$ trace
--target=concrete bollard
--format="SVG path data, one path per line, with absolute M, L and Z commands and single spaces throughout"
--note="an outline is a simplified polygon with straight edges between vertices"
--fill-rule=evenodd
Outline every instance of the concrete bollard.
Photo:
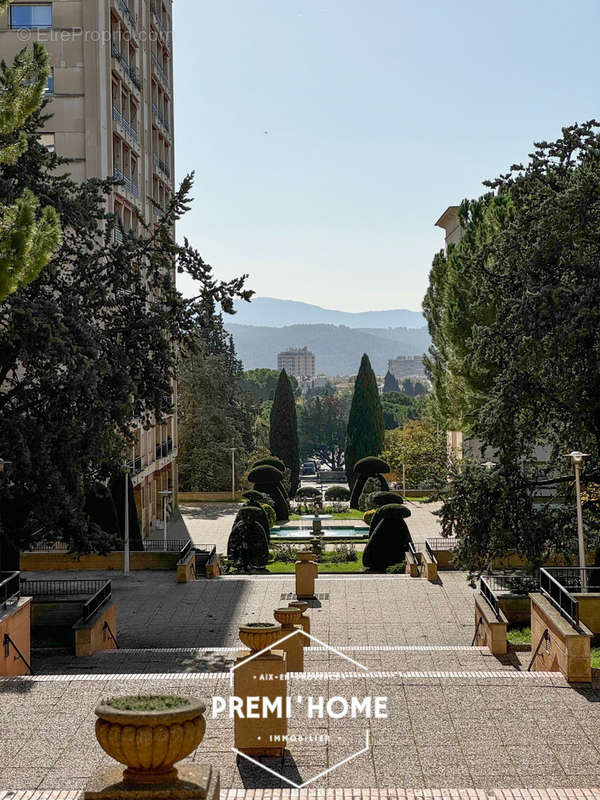
M 242 699 L 245 708 L 247 703 L 247 698 L 258 698 L 260 709 L 259 718 L 243 717 L 236 714 L 234 718 L 234 743 L 236 748 L 245 754 L 252 756 L 283 756 L 287 731 L 286 701 L 287 693 L 287 682 L 286 673 L 288 669 L 286 652 L 282 649 L 269 649 L 277 646 L 277 642 L 283 635 L 282 627 L 274 623 L 257 623 L 240 626 L 239 639 L 250 649 L 238 652 L 234 664 L 234 697 Z M 269 710 L 263 707 L 265 697 L 269 700 Z
M 300 623 L 301 613 L 300 609 L 290 606 L 285 608 L 279 608 L 274 611 L 274 618 L 282 625 L 281 638 L 289 636 L 285 641 L 276 643 L 277 649 L 285 650 L 286 654 L 288 672 L 302 672 L 304 668 L 303 658 L 304 642 L 303 628 Z M 293 633 L 297 635 L 290 636 Z
M 309 599 L 315 596 L 315 580 L 318 576 L 318 566 L 314 559 L 315 555 L 311 552 L 301 552 L 298 554 L 299 558 L 295 565 L 296 585 L 296 595 L 298 599 Z
M 298 600 L 296 601 L 291 601 L 289 605 L 300 609 L 301 615 L 299 622 L 302 626 L 305 633 L 310 634 L 311 628 L 310 617 L 305 613 L 309 606 L 308 602 L 304 600 Z M 303 643 L 305 647 L 310 645 L 310 640 L 305 637 Z

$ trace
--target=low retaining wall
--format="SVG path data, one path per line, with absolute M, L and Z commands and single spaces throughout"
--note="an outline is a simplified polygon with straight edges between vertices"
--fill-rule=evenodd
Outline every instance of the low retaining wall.
M 505 655 L 507 652 L 507 630 L 508 622 L 502 612 L 499 620 L 492 609 L 481 595 L 475 595 L 475 627 L 476 633 L 474 645 L 479 646 L 487 646 L 492 654 L 497 655 Z
M 104 556 L 96 554 L 78 555 L 61 552 L 26 552 L 20 554 L 20 571 L 74 571 L 97 570 L 123 570 L 124 555 L 123 551 L 113 551 Z M 180 555 L 176 552 L 154 552 L 130 551 L 130 570 L 175 570 Z
M 503 594 L 498 597 L 498 604 L 507 620 L 510 625 L 529 626 L 531 614 L 531 603 L 528 595 L 523 595 Z
M 434 582 L 438 580 L 438 566 L 437 561 L 432 560 L 427 551 L 421 552 L 421 577 L 425 578 L 430 581 Z
M 542 642 L 534 659 L 531 670 L 561 671 L 569 682 L 591 682 L 591 665 L 590 644 L 592 635 L 585 625 L 581 624 L 582 632 L 577 631 L 554 607 L 541 593 L 533 593 L 529 595 L 531 602 L 531 631 L 532 653 L 535 651 L 546 630 L 549 632 Z
M 5 634 L 9 635 L 27 661 L 31 664 L 30 645 L 31 607 L 31 598 L 21 597 L 17 603 L 6 610 L 0 608 L 0 676 L 16 676 L 29 674 L 28 668 L 13 647 L 9 648 L 7 656 L 3 643 Z
M 88 621 L 74 624 L 73 629 L 75 648 L 75 656 L 80 657 L 89 656 L 99 651 L 116 649 L 116 646 L 104 624 L 108 624 L 115 638 L 117 637 L 117 627 L 116 607 L 114 603 L 105 603 Z
M 183 583 L 193 581 L 196 579 L 196 557 L 192 550 L 184 560 L 177 562 L 177 583 Z
M 188 502 L 224 502 L 228 501 L 232 502 L 241 501 L 244 499 L 240 492 L 236 493 L 235 498 L 232 498 L 232 494 L 230 490 L 229 492 L 178 492 L 178 503 L 180 504 Z
M 575 593 L 574 596 L 579 600 L 579 618 L 594 635 L 600 635 L 600 593 Z

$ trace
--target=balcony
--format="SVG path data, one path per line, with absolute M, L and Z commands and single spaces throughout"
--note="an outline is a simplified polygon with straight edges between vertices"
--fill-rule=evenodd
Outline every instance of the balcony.
M 125 0 L 115 0 L 115 6 L 120 10 L 122 15 L 130 24 L 134 31 L 137 31 L 138 21 L 137 15 L 131 10 Z
M 168 74 L 158 60 L 156 55 L 152 54 L 152 63 L 154 71 L 158 76 L 163 84 L 167 89 L 170 89 L 170 82 Z
M 160 170 L 170 182 L 171 176 L 170 167 L 161 159 L 160 159 L 156 153 L 153 153 L 153 160 L 154 166 Z
M 124 184 L 126 190 L 131 193 L 134 197 L 139 198 L 139 189 L 138 185 L 136 181 L 124 175 L 121 170 L 115 167 L 114 170 L 114 178 L 120 181 Z
M 153 101 L 152 106 L 152 110 L 153 116 L 160 124 L 164 130 L 168 133 L 170 133 L 170 126 L 169 122 L 165 116 L 161 113 L 157 105 Z
M 125 74 L 126 74 L 136 88 L 141 92 L 142 84 L 138 72 L 135 66 L 130 65 L 125 57 L 114 42 L 111 42 L 111 56 L 117 60 Z
M 137 144 L 139 144 L 138 132 L 136 128 L 128 123 L 120 112 L 113 106 L 112 112 L 113 120 L 117 122 L 127 135 Z
M 155 25 L 165 42 L 168 42 L 169 32 L 162 18 L 161 11 L 157 3 L 151 2 L 151 9 L 152 19 Z
M 124 237 L 122 232 L 119 227 L 115 227 L 113 230 L 113 240 L 118 244 L 122 244 L 124 240 Z
M 157 202 L 158 201 L 153 201 L 153 216 L 161 220 L 164 215 L 165 211 L 164 210 Z

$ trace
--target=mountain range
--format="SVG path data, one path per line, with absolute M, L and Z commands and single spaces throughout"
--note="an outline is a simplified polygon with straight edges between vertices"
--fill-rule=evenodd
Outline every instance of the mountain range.
M 237 354 L 246 370 L 265 367 L 275 369 L 277 365 L 277 353 L 289 347 L 307 347 L 316 355 L 316 371 L 329 376 L 357 374 L 363 352 L 369 354 L 375 374 L 384 375 L 387 370 L 389 359 L 402 355 L 416 356 L 426 352 L 430 342 L 427 327 L 411 328 L 404 327 L 386 328 L 357 328 L 327 324 L 301 324 L 276 327 L 237 324 L 238 315 L 225 319 L 225 327 L 233 337 Z
M 249 325 L 273 327 L 296 325 L 318 324 L 340 325 L 356 329 L 385 328 L 420 328 L 426 325 L 422 312 L 403 309 L 397 309 L 380 311 L 350 312 L 329 309 L 303 302 L 266 297 L 254 297 L 250 303 L 242 302 L 236 306 L 235 323 L 239 325 Z

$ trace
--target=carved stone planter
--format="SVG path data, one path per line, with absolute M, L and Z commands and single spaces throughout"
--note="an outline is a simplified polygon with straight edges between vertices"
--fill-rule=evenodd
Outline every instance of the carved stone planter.
M 239 628 L 239 637 L 243 644 L 247 646 L 253 653 L 258 652 L 272 646 L 281 638 L 282 634 L 281 625 L 273 623 L 252 623 L 247 625 L 241 625 Z
M 127 768 L 123 771 L 123 785 L 145 787 L 154 784 L 166 785 L 178 780 L 178 772 L 174 765 L 192 753 L 203 739 L 206 726 L 204 717 L 205 705 L 196 700 L 190 699 L 185 705 L 167 710 L 155 711 L 141 711 L 121 710 L 108 704 L 101 704 L 94 710 L 98 718 L 96 722 L 96 737 L 104 751 Z

